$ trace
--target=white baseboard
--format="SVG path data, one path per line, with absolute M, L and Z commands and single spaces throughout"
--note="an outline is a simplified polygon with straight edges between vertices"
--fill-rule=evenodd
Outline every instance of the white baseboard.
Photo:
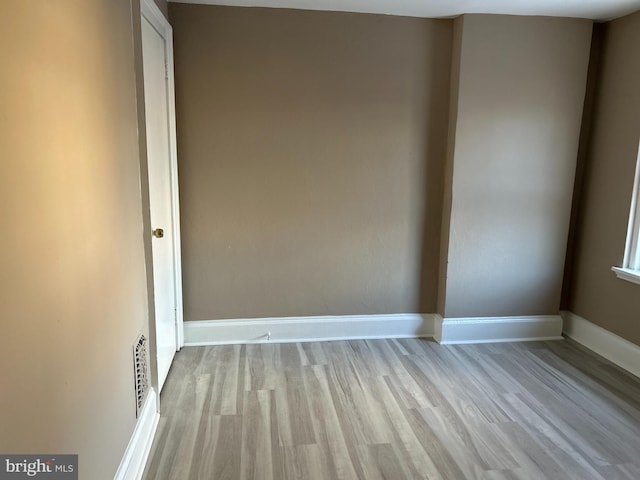
M 154 389 L 150 389 L 131 438 L 125 452 L 120 465 L 115 475 L 114 480 L 140 480 L 144 472 L 145 465 L 148 458 L 160 417 L 157 406 L 157 395 Z
M 455 318 L 443 318 L 437 314 L 434 323 L 434 337 L 439 344 L 458 344 L 487 343 L 562 339 L 562 319 L 559 315 L 545 316 L 505 317 Z
M 433 337 L 434 316 L 430 314 L 391 314 L 384 315 L 317 316 L 313 317 L 292 317 L 245 319 L 194 321 L 184 322 L 184 330 L 185 346 L 258 343 L 279 343 L 359 339 L 398 338 Z
M 640 346 L 628 341 L 597 325 L 569 311 L 565 311 L 561 313 L 564 320 L 564 334 L 570 338 L 581 344 L 634 375 L 640 378 Z

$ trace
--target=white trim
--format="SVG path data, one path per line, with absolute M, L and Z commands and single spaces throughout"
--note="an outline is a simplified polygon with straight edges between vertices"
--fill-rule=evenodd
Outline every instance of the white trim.
M 615 273 L 618 278 L 637 284 L 640 284 L 640 270 L 634 270 L 626 268 L 612 267 L 612 271 Z
M 175 86 L 174 67 L 173 44 L 173 36 L 171 26 L 165 18 L 165 23 L 169 28 L 166 40 L 167 44 L 167 62 L 168 82 L 169 86 L 168 90 L 169 98 L 168 102 L 169 112 L 169 122 L 171 126 L 169 134 L 171 167 L 172 206 L 173 228 L 174 261 L 176 320 L 176 344 L 179 350 L 184 343 L 183 306 L 182 278 L 181 249 L 180 211 L 179 200 L 178 166 L 177 159 L 176 121 L 175 104 Z
M 260 343 L 277 343 L 363 339 L 433 337 L 433 314 L 391 314 L 386 315 L 321 316 L 309 317 L 286 317 L 196 321 L 185 321 L 185 346 Z
M 634 375 L 640 378 L 640 346 L 626 340 L 601 327 L 600 327 L 578 315 L 565 310 L 562 314 L 564 321 L 564 335 L 574 340 Z
M 562 339 L 562 320 L 559 315 L 543 316 L 495 317 L 463 318 L 443 318 L 437 314 L 434 327 L 436 341 L 441 344 L 455 344 L 488 343 L 545 340 L 557 340 Z
M 147 398 L 137 422 L 130 440 L 118 469 L 113 480 L 141 480 L 144 470 L 151 448 L 160 417 L 158 410 L 157 395 L 154 389 L 150 389 L 147 394 Z
M 434 319 L 434 340 L 439 343 L 442 344 L 443 327 L 443 317 L 439 314 L 435 314 Z
M 143 17 L 147 19 L 164 38 L 167 31 L 171 31 L 171 26 L 157 5 L 153 0 L 141 0 L 140 3 L 141 13 Z
M 625 247 L 623 263 L 622 268 L 638 272 L 640 269 L 640 148 L 636 163 L 629 219 Z M 619 278 L 629 279 L 624 276 L 619 276 Z M 616 274 L 619 273 L 615 270 Z
M 173 230 L 174 288 L 176 311 L 176 343 L 178 351 L 184 344 L 183 303 L 181 258 L 180 212 L 179 203 L 177 150 L 175 104 L 175 83 L 172 27 L 153 0 L 141 0 L 140 4 L 142 17 L 148 21 L 165 40 L 168 95 L 167 103 L 169 110 L 169 137 L 172 215 Z

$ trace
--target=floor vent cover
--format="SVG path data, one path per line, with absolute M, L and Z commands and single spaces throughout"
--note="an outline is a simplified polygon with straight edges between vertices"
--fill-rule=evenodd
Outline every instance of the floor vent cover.
M 149 380 L 147 356 L 147 339 L 144 335 L 140 335 L 134 347 L 135 390 L 136 398 L 136 418 L 138 417 L 144 404 L 149 386 Z

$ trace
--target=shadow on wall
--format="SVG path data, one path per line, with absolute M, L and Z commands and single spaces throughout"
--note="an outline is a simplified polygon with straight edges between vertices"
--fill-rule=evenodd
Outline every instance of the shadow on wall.
M 443 210 L 444 181 L 444 173 L 447 150 L 450 93 L 450 75 L 442 75 L 441 69 L 447 72 L 451 71 L 452 48 L 451 40 L 447 43 L 441 43 L 441 48 L 437 49 L 430 58 L 427 73 L 430 79 L 427 83 L 429 89 L 426 99 L 427 105 L 426 114 L 428 118 L 427 123 L 431 125 L 425 134 L 426 141 L 424 182 L 425 194 L 423 200 L 424 212 L 421 254 L 421 272 L 419 286 L 419 313 L 437 312 L 437 298 L 438 292 L 440 247 Z M 429 32 L 431 38 L 430 43 L 437 45 L 441 40 L 441 33 L 434 29 Z M 445 28 L 452 30 L 452 24 L 448 23 Z

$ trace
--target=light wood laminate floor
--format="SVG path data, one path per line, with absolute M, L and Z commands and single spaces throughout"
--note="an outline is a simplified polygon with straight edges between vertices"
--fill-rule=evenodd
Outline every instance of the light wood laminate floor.
M 427 339 L 346 341 L 292 344 L 264 344 L 185 348 L 178 353 L 161 396 L 162 415 L 145 473 L 144 479 L 208 480 L 263 479 L 267 480 L 366 479 L 475 479 L 640 480 L 640 381 L 571 341 L 449 346 L 441 346 Z

